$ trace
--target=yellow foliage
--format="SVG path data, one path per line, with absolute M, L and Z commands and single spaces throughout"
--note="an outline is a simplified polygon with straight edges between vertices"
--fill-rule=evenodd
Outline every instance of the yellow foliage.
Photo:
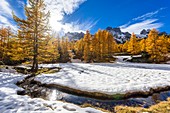
M 146 49 L 146 51 L 152 56 L 149 58 L 155 62 L 157 62 L 164 61 L 166 57 L 166 55 L 168 52 L 167 44 L 166 39 L 164 35 L 160 36 L 158 35 L 158 31 L 157 31 L 154 29 L 153 28 L 150 32 L 146 41 L 146 46 L 147 44 Z
M 128 53 L 129 51 L 132 55 L 137 54 L 141 51 L 140 50 L 139 44 L 137 40 L 136 36 L 133 32 L 130 39 L 130 40 L 128 44 Z
M 151 107 L 147 109 L 140 107 L 134 107 L 120 106 L 116 106 L 115 108 L 115 112 L 118 113 L 142 113 L 146 112 L 151 113 L 170 113 L 170 99 L 167 99 L 167 101 L 164 101 L 152 106 Z

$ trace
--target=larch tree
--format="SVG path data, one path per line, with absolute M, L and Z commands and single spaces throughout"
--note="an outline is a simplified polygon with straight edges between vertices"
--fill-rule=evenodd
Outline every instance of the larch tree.
M 44 48 L 45 49 L 41 49 L 43 50 L 41 51 L 45 53 L 39 55 L 41 56 L 40 59 L 41 63 L 52 63 L 50 62 L 54 63 L 57 62 L 57 61 L 59 57 L 58 46 L 58 42 L 57 38 L 53 37 L 55 36 L 50 36 L 50 34 L 46 39 L 46 44 Z
M 101 58 L 101 42 L 100 37 L 101 31 L 100 29 L 97 33 L 96 32 L 92 41 L 93 55 L 93 56 L 98 62 Z
M 135 34 L 133 33 L 132 33 L 128 46 L 128 53 L 129 51 L 132 55 L 137 54 L 139 53 L 140 49 L 139 50 L 139 45 Z
M 48 24 L 50 13 L 48 12 L 46 12 L 46 7 L 44 1 L 45 0 L 28 0 L 28 4 L 30 5 L 25 6 L 25 14 L 27 18 L 25 20 L 21 19 L 18 17 L 13 13 L 13 17 L 14 19 L 18 24 L 19 28 L 21 31 L 22 37 L 22 41 L 23 43 L 26 42 L 25 45 L 30 49 L 26 52 L 27 54 L 27 56 L 32 56 L 33 63 L 32 64 L 32 72 L 37 72 L 38 68 L 39 54 L 42 54 L 40 48 L 41 46 L 41 50 L 43 47 L 40 45 L 44 45 L 44 40 L 45 42 L 46 37 L 48 34 L 49 29 Z
M 146 39 L 142 39 L 140 42 L 140 51 L 142 52 L 146 52 Z
M 24 50 L 26 50 L 25 46 L 26 48 L 24 41 L 22 39 L 21 33 L 18 29 L 18 31 L 17 35 L 12 38 L 11 39 L 11 48 L 9 54 L 12 60 L 16 61 L 20 61 L 25 59 L 27 57 L 25 56 L 27 51 Z
M 147 40 L 146 44 L 147 44 L 146 50 L 149 54 L 150 55 L 150 59 L 154 62 L 159 62 L 164 60 L 168 51 L 167 46 L 165 39 L 165 36 L 164 35 L 160 36 L 158 35 L 158 31 L 156 29 L 152 29 L 149 34 Z
M 83 53 L 84 56 L 83 57 L 85 62 L 90 62 L 91 58 L 91 50 L 90 52 L 91 44 L 91 33 L 90 35 L 89 31 L 87 31 L 83 39 L 84 41 L 84 55 Z
M 62 37 L 62 39 L 58 39 L 59 42 L 58 49 L 60 55 L 59 60 L 59 62 L 65 63 L 71 60 L 70 59 L 70 58 L 68 50 L 69 50 L 69 43 L 68 38 Z
M 167 43 L 168 45 L 167 46 L 169 54 L 170 52 L 170 36 L 167 36 Z
M 118 45 L 111 33 L 109 33 L 108 38 L 108 54 L 110 55 L 116 52 L 118 52 Z
M 83 57 L 84 49 L 84 43 L 83 38 L 79 40 L 75 43 L 74 48 L 75 52 L 76 50 L 76 54 L 77 58 L 81 59 Z
M 123 44 L 122 48 L 122 52 L 127 52 L 128 50 L 129 41 L 128 40 Z
M 0 61 L 5 61 L 10 60 L 9 51 L 10 53 L 11 44 L 11 40 L 10 42 L 12 35 L 13 37 L 13 34 L 11 28 L 9 27 L 5 28 L 4 27 L 0 28 Z

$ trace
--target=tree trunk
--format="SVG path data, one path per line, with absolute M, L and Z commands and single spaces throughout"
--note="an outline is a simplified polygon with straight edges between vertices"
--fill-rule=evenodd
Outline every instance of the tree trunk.
M 34 52 L 33 61 L 32 72 L 35 73 L 38 71 L 38 23 L 37 25 L 38 19 L 37 21 L 38 15 L 37 17 L 38 13 L 37 8 L 38 1 L 37 0 L 36 7 L 36 15 L 35 26 L 34 39 Z

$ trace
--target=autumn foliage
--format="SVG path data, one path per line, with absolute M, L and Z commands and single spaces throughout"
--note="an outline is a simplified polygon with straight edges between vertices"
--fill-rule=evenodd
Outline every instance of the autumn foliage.
M 35 72 L 37 71 L 39 63 L 48 63 L 65 62 L 65 63 L 70 61 L 70 55 L 69 51 L 74 51 L 76 58 L 80 59 L 84 62 L 110 62 L 115 60 L 114 55 L 117 53 L 122 53 L 127 54 L 132 56 L 141 54 L 143 57 L 147 56 L 147 61 L 152 62 L 161 63 L 166 61 L 168 57 L 168 53 L 170 52 L 170 36 L 166 35 L 159 35 L 159 31 L 152 29 L 147 37 L 141 39 L 137 37 L 133 32 L 131 38 L 122 44 L 117 43 L 111 33 L 106 30 L 98 30 L 93 36 L 88 30 L 86 33 L 80 40 L 75 41 L 69 41 L 67 37 L 60 38 L 52 33 L 48 24 L 48 19 L 50 15 L 45 9 L 46 7 L 43 0 L 28 0 L 29 5 L 25 7 L 25 14 L 27 18 L 24 20 L 17 17 L 13 12 L 13 17 L 18 26 L 18 31 L 13 32 L 13 30 L 9 27 L 0 27 L 0 61 L 6 64 L 16 64 L 25 62 L 32 63 L 32 71 Z
M 107 61 L 111 60 L 112 57 L 113 59 L 113 53 L 117 52 L 117 44 L 114 39 L 113 37 L 108 31 L 104 30 L 99 30 L 93 37 L 87 30 L 86 34 L 83 39 L 80 40 L 75 43 L 75 45 L 76 55 L 83 59 L 86 62 L 95 62 L 93 61 L 98 62 Z

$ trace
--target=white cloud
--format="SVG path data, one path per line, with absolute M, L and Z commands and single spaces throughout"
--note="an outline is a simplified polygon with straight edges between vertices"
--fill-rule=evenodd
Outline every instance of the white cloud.
M 155 19 L 155 18 L 160 11 L 165 9 L 167 8 L 161 8 L 157 10 L 152 12 L 147 13 L 141 16 L 139 16 L 135 18 L 132 19 L 132 21 L 130 21 L 127 23 L 123 25 L 119 26 L 123 32 L 128 32 L 132 33 L 133 32 L 137 34 L 138 34 L 142 31 L 140 30 L 147 29 L 151 29 L 153 28 L 158 29 L 163 26 L 163 23 L 158 22 L 158 19 Z M 131 23 L 133 22 L 134 24 Z
M 122 31 L 124 32 L 128 32 L 132 33 L 133 32 L 137 34 L 139 34 L 142 29 L 150 29 L 154 28 L 157 29 L 163 26 L 163 24 L 161 23 L 157 23 L 157 19 L 147 19 L 149 20 L 145 20 L 141 22 L 130 25 L 129 25 L 122 27 L 121 28 Z
M 86 1 L 87 0 L 45 0 L 45 1 L 47 8 L 46 8 L 49 12 L 50 10 L 50 16 L 49 23 L 53 31 L 60 33 L 61 32 L 65 32 L 65 33 L 70 31 L 71 32 L 86 32 L 84 31 L 89 30 L 98 22 L 93 20 L 88 20 L 82 23 L 79 20 L 78 22 L 79 18 L 74 22 L 64 23 L 63 20 L 65 15 L 71 15 L 75 10 L 79 8 L 80 5 Z M 1 9 L 0 10 L 0 25 L 7 26 L 9 26 L 16 30 L 17 29 L 16 25 L 13 25 L 10 20 L 11 18 L 12 20 L 12 15 L 11 13 L 13 9 L 14 8 L 10 5 L 8 0 L 1 0 L 0 5 Z M 22 0 L 17 0 L 17 4 L 21 6 L 19 7 L 23 7 L 24 3 Z M 27 6 L 28 4 L 28 0 L 27 1 Z M 14 11 L 15 13 L 15 8 Z
M 71 32 L 85 32 L 86 30 L 90 30 L 97 22 L 98 21 L 88 20 L 86 21 L 82 23 L 81 24 L 78 17 L 77 21 L 73 22 L 65 23 L 63 21 L 65 15 L 69 15 L 73 13 L 77 8 L 79 8 L 80 5 L 86 1 L 87 0 L 45 0 L 45 2 L 47 5 L 47 10 L 51 11 L 50 12 L 50 24 L 53 30 L 59 32 L 65 32 L 65 33 L 70 31 Z
M 5 0 L 1 0 L 0 5 L 0 12 L 1 16 L 2 14 L 7 16 L 11 16 L 11 12 L 12 12 L 10 4 Z
M 11 5 L 6 1 L 8 0 L 1 0 L 0 5 L 0 26 L 3 26 L 8 27 L 8 26 L 12 28 L 14 30 L 18 29 L 17 28 L 15 24 L 14 26 L 10 21 L 10 20 L 12 17 L 12 9 Z

